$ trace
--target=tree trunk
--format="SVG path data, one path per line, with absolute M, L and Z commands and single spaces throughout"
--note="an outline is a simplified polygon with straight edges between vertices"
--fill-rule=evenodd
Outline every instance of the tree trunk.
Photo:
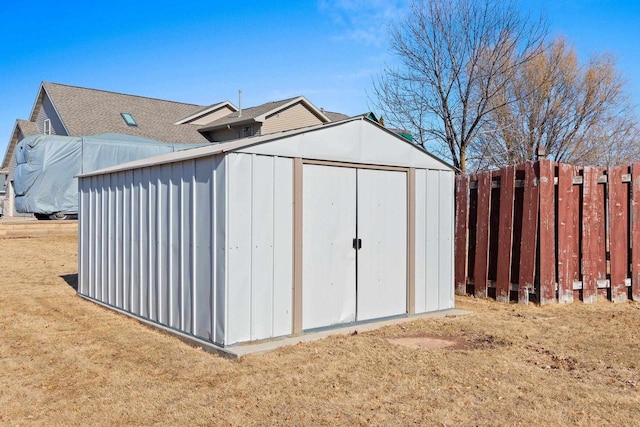
M 459 164 L 460 162 L 460 169 L 463 175 L 464 174 L 466 173 L 466 146 L 462 146 L 461 148 L 460 146 L 460 151 L 459 156 L 460 154 L 460 159 Z

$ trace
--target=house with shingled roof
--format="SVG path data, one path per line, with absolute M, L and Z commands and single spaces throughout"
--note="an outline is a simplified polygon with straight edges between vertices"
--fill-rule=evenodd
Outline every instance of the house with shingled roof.
M 326 123 L 347 118 L 345 115 L 334 115 L 333 119 L 325 112 L 317 108 L 301 95 L 297 97 L 263 104 L 258 106 L 236 111 L 202 126 L 199 131 L 211 141 L 221 142 L 241 138 L 259 135 L 263 135 Z
M 6 179 L 4 209 L 5 215 L 15 215 L 13 204 L 13 173 L 16 165 L 14 151 L 17 144 L 25 137 L 37 134 L 46 134 L 70 136 L 84 136 L 111 133 L 118 133 L 172 143 L 186 143 L 221 142 L 241 138 L 267 134 L 346 119 L 347 115 L 329 112 L 317 108 L 303 96 L 268 103 L 244 109 L 237 107 L 227 100 L 206 106 L 145 97 L 48 82 L 42 82 L 28 120 L 17 119 L 0 170 Z

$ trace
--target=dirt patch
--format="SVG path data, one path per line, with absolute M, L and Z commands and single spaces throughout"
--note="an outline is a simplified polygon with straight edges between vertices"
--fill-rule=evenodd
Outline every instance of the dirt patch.
M 433 350 L 446 348 L 453 349 L 460 349 L 466 347 L 466 342 L 452 337 L 428 336 L 413 336 L 409 337 L 397 337 L 387 338 L 387 341 L 392 344 L 414 349 Z
M 470 334 L 465 336 L 416 335 L 406 336 L 395 336 L 387 337 L 386 340 L 392 344 L 414 349 L 431 350 L 446 349 L 450 350 L 473 349 L 487 349 L 509 345 L 509 341 L 504 339 L 498 338 L 492 335 L 484 334 Z

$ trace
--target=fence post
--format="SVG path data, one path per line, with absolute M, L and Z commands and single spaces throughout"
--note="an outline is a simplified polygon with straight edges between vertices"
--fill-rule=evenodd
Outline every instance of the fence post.
M 468 257 L 468 222 L 469 200 L 469 175 L 456 175 L 456 201 L 455 234 L 455 291 L 457 295 L 465 295 L 466 291 L 468 268 L 467 269 Z
M 632 219 L 631 227 L 632 239 L 632 282 L 631 284 L 632 290 L 631 294 L 634 301 L 640 301 L 640 163 L 634 163 L 632 166 Z

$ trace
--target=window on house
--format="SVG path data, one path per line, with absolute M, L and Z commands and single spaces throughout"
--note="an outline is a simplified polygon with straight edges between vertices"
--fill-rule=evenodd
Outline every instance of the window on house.
M 120 113 L 122 117 L 128 126 L 130 126 L 137 127 L 137 123 L 133 117 L 132 115 L 133 114 L 121 112 L 123 113 Z
M 252 126 L 244 126 L 242 130 L 242 137 L 245 137 L 252 136 Z
M 43 123 L 43 133 L 46 135 L 51 135 L 52 132 L 51 127 L 51 123 L 50 119 L 45 119 Z

